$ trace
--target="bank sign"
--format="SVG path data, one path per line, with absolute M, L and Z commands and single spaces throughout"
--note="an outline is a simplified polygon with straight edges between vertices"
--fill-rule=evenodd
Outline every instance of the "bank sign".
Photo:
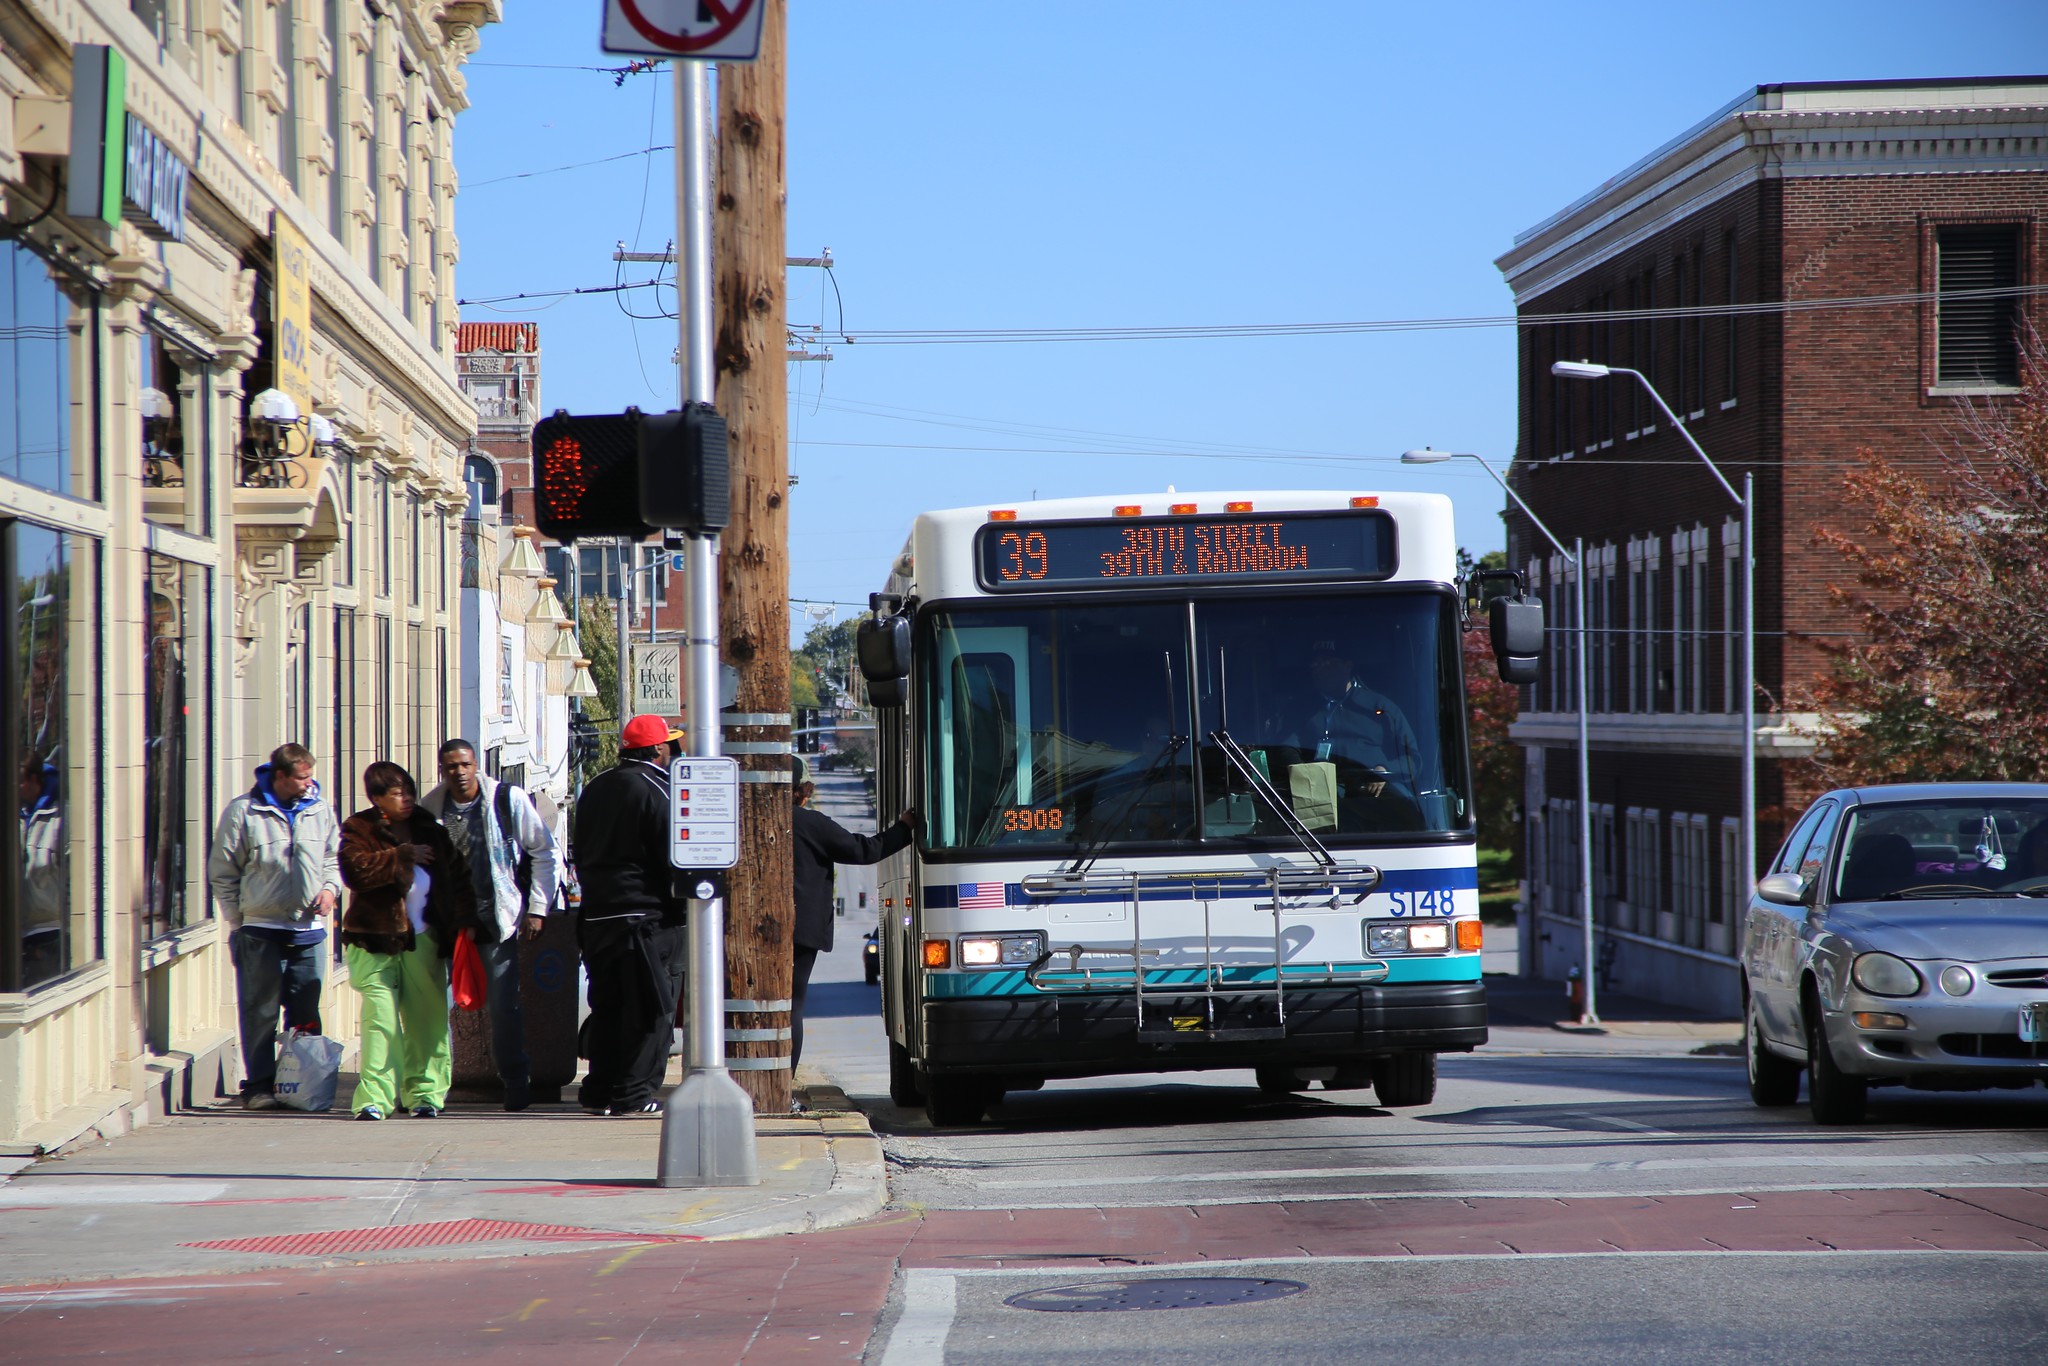
M 75 218 L 96 218 L 114 227 L 125 219 L 158 240 L 183 241 L 191 169 L 153 130 L 126 110 L 126 60 L 106 45 L 78 44 L 73 46 L 74 66 L 66 213 Z

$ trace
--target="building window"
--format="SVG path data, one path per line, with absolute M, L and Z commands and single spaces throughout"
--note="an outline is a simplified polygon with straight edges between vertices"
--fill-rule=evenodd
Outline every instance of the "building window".
M 1740 869 L 1740 820 L 1734 817 L 1722 817 L 1718 829 L 1721 876 L 1721 895 L 1716 900 L 1710 915 L 1713 925 L 1725 928 L 1739 923 L 1746 907 L 1747 887 Z M 1725 941 L 1715 947 L 1725 949 Z
M 1711 871 L 1708 859 L 1707 818 L 1702 814 L 1673 813 L 1671 820 L 1672 854 L 1672 899 L 1676 920 L 1677 942 L 1696 947 L 1702 943 L 1706 917 L 1708 913 Z
M 349 792 L 349 776 L 354 767 L 356 734 L 354 708 L 357 691 L 357 657 L 354 608 L 337 606 L 334 611 L 332 739 L 331 780 L 337 793 Z M 344 797 L 332 802 L 337 810 L 351 810 L 351 803 Z
M 500 660 L 499 715 L 508 726 L 514 725 L 516 718 L 516 663 L 517 657 L 515 640 L 510 636 L 500 638 Z
M 187 851 L 206 848 L 201 809 L 194 801 L 191 785 L 203 766 L 195 762 L 187 661 L 204 658 L 205 642 L 200 615 L 194 609 L 201 595 L 203 570 L 149 551 L 144 586 L 146 645 L 144 701 L 145 798 L 144 817 L 145 889 L 143 939 L 154 939 L 185 926 L 189 921 L 191 864 Z
M 1662 827 L 1659 811 L 1632 807 L 1626 811 L 1625 825 L 1626 839 L 1625 855 L 1626 899 L 1630 909 L 1628 919 L 1634 923 L 1625 927 L 1647 932 L 1655 926 L 1654 915 L 1659 906 L 1662 866 Z
M 1604 923 L 1615 924 L 1617 905 L 1616 864 L 1614 843 L 1615 811 L 1611 804 L 1595 804 L 1591 807 L 1592 861 L 1594 892 L 1597 916 Z
M 1657 632 L 1661 546 L 1656 537 L 1633 538 L 1627 545 L 1628 570 L 1627 591 L 1627 709 L 1633 712 L 1657 711 L 1656 680 L 1657 654 Z
M 1941 227 L 1936 234 L 1937 270 L 1937 305 L 1936 372 L 1939 385 L 1969 387 L 2011 387 L 2019 385 L 2018 302 L 2016 294 L 1990 295 L 1984 291 L 2015 291 L 2020 283 L 2019 231 L 2014 227 L 1971 227 Z
M 424 534 L 421 501 L 417 496 L 408 495 L 406 500 L 408 505 L 410 526 L 410 601 L 412 606 L 418 607 L 422 601 L 421 591 L 424 575 Z
M 1548 803 L 1548 824 L 1549 846 L 1547 859 L 1550 873 L 1550 908 L 1553 914 L 1571 916 L 1577 909 L 1579 897 L 1579 875 L 1577 803 L 1573 800 L 1553 798 Z
M 43 259 L 17 242 L 0 241 L 0 475 L 44 490 L 86 499 L 98 498 L 97 435 L 93 422 L 97 367 L 97 295 L 87 305 L 77 305 L 57 283 Z M 73 348 L 88 348 L 82 356 Z
M 1725 367 L 1721 407 L 1725 409 L 1736 405 L 1738 384 L 1739 315 L 1734 311 L 1739 302 L 1738 238 L 1735 232 L 1729 231 L 1724 235 L 1725 301 L 1729 309 L 1723 328 Z
M 1704 711 L 1705 649 L 1709 634 L 1706 626 L 1705 589 L 1708 570 L 1704 527 L 1676 533 L 1673 538 L 1674 561 L 1672 626 L 1675 654 L 1674 710 L 1681 712 Z
M 1746 681 L 1741 677 L 1741 523 L 1735 519 L 1727 519 L 1721 527 L 1721 582 L 1723 610 L 1721 615 L 1722 709 L 1727 712 L 1738 712 L 1741 708 L 1741 690 Z
M 375 618 L 371 661 L 376 704 L 376 758 L 391 758 L 394 736 L 392 721 L 392 703 L 393 635 L 391 617 L 379 614 Z
M 392 545 L 393 541 L 393 504 L 391 482 L 388 476 L 378 475 L 377 480 L 378 505 L 377 512 L 379 543 L 379 574 L 378 591 L 380 596 L 390 597 L 392 593 L 393 567 Z
M 22 992 L 103 956 L 103 921 L 97 885 L 96 791 L 98 714 L 97 545 L 82 538 L 18 520 L 0 527 L 0 559 L 12 568 L 13 586 L 0 602 L 0 661 L 11 722 L 0 728 L 0 757 L 17 776 L 19 821 L 0 823 L 19 876 L 0 880 L 0 990 Z
M 1695 244 L 1692 253 L 1692 276 L 1693 286 L 1692 307 L 1689 317 L 1692 334 L 1692 406 L 1686 410 L 1689 421 L 1703 416 L 1706 404 L 1708 367 L 1706 342 L 1707 322 L 1705 315 L 1705 259 L 1704 246 Z

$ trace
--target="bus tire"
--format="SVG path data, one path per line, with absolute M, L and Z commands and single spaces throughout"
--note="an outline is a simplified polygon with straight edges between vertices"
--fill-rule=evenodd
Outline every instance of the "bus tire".
M 1437 1058 L 1434 1053 L 1419 1052 L 1393 1055 L 1375 1060 L 1372 1068 L 1373 1084 L 1379 1105 L 1386 1108 L 1405 1108 L 1427 1105 L 1434 1100 L 1437 1077 Z
M 925 1099 L 916 1071 L 904 1046 L 892 1040 L 888 1043 L 889 1066 L 889 1095 L 892 1102 L 903 1108 L 914 1109 L 922 1105 Z
M 958 1128 L 976 1126 L 982 1119 L 988 1103 L 988 1091 L 974 1078 L 944 1078 L 927 1076 L 924 1080 L 924 1107 L 927 1119 L 934 1128 Z
M 1260 1091 L 1268 1095 L 1283 1096 L 1305 1091 L 1309 1085 L 1298 1078 L 1293 1068 L 1279 1065 L 1263 1065 L 1255 1068 L 1255 1080 Z

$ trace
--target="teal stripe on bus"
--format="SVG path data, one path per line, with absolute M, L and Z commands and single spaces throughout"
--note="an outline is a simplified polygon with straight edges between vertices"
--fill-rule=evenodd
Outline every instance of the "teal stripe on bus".
M 932 998 L 967 998 L 1096 994 L 1130 994 L 1134 988 L 1128 978 L 1103 982 L 1084 993 L 1079 990 L 1054 992 L 1037 990 L 1028 984 L 1022 971 L 928 972 L 925 976 L 925 994 Z M 1481 963 L 1478 954 L 1464 954 L 1444 957 L 1389 959 L 1388 975 L 1373 985 L 1478 981 L 1481 977 Z M 1177 987 L 1199 988 L 1203 975 L 1199 968 L 1148 971 L 1146 978 L 1146 991 L 1171 991 Z M 1236 984 L 1272 983 L 1271 968 L 1226 971 L 1226 981 Z M 1363 972 L 1367 963 L 1335 964 L 1337 974 Z M 1311 965 L 1295 965 L 1305 978 Z M 1312 986 L 1316 983 L 1304 979 L 1302 985 Z

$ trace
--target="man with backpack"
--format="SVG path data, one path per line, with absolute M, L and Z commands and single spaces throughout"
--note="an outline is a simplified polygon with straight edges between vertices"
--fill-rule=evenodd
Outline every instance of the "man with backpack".
M 504 1086 L 504 1110 L 521 1112 L 532 1102 L 519 996 L 518 940 L 537 937 L 553 906 L 558 883 L 558 861 L 552 834 L 525 790 L 480 774 L 474 745 L 463 739 L 450 739 L 438 751 L 440 782 L 419 804 L 446 827 L 458 856 L 467 860 L 483 926 L 477 945 L 486 974 L 494 1059 Z

